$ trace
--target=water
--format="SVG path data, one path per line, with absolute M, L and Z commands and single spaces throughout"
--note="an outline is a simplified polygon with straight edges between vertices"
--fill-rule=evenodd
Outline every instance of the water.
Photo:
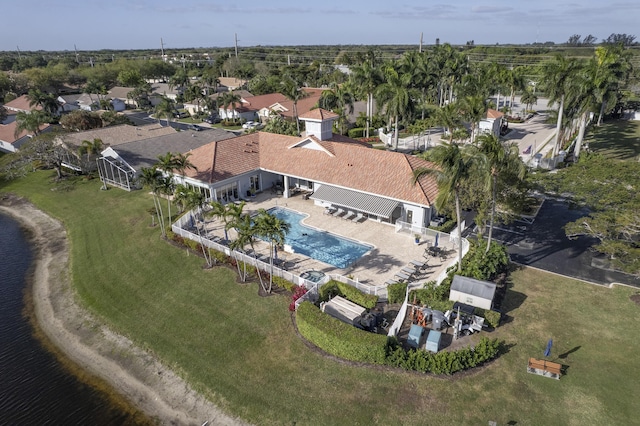
M 336 235 L 325 231 L 320 231 L 316 229 L 306 226 L 301 223 L 305 216 L 290 210 L 278 207 L 267 210 L 268 212 L 289 224 L 290 230 L 285 239 L 285 244 L 289 245 L 294 249 L 295 253 L 299 253 L 312 258 L 342 269 L 346 268 L 360 258 L 368 251 L 372 249 L 372 246 L 362 244 Z
M 17 222 L 0 214 L 0 425 L 13 425 L 47 424 L 56 425 L 113 425 L 134 424 L 140 420 L 113 407 L 103 394 L 91 387 L 79 381 L 60 366 L 54 356 L 45 350 L 33 336 L 30 322 L 23 316 L 24 304 L 25 276 L 32 260 L 32 252 Z

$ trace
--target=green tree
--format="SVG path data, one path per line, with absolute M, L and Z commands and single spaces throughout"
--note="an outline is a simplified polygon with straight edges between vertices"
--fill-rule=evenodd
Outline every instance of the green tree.
M 281 84 L 280 93 L 286 97 L 293 102 L 293 112 L 294 118 L 296 122 L 297 134 L 300 135 L 300 127 L 297 108 L 297 104 L 299 100 L 307 96 L 307 93 L 302 90 L 299 83 L 291 76 L 285 76 Z
M 165 117 L 167 121 L 168 126 L 172 125 L 171 124 L 171 119 L 175 113 L 176 109 L 175 108 L 175 102 L 171 99 L 165 96 L 161 100 L 155 108 L 155 114 L 159 121 L 161 117 Z
M 142 167 L 138 180 L 141 185 L 151 191 L 155 210 L 157 215 L 162 237 L 166 237 L 166 232 L 164 218 L 161 204 L 159 199 L 159 195 L 161 191 L 163 178 L 161 172 L 154 166 L 147 168 Z
M 395 150 L 398 150 L 399 130 L 399 118 L 408 115 L 413 111 L 412 92 L 409 88 L 411 80 L 411 74 L 401 74 L 393 65 L 389 64 L 384 69 L 385 82 L 378 86 L 376 93 L 381 102 L 385 107 L 387 115 L 393 118 L 394 122 L 394 142 Z
M 218 97 L 218 106 L 225 111 L 225 118 L 238 118 L 237 112 L 235 111 L 237 106 L 241 104 L 241 97 L 232 91 L 224 93 Z M 231 117 L 229 117 L 229 109 L 231 112 Z
M 479 122 L 485 115 L 487 109 L 484 98 L 477 96 L 468 96 L 463 98 L 459 102 L 459 109 L 463 117 L 469 122 L 471 131 L 470 137 L 472 142 L 474 142 L 477 135 L 476 133 L 479 126 Z
M 436 110 L 434 118 L 435 123 L 444 127 L 450 136 L 450 140 L 449 144 L 453 142 L 455 130 L 459 128 L 462 124 L 461 116 L 459 110 L 458 106 L 455 102 L 451 104 L 448 104 Z
M 273 264 L 276 247 L 284 244 L 286 234 L 289 233 L 290 225 L 286 222 L 269 213 L 263 209 L 259 209 L 254 221 L 257 234 L 267 240 L 270 245 L 270 254 L 269 258 L 270 262 L 270 276 L 268 286 L 263 286 L 263 288 L 267 293 L 271 293 L 273 280 Z
M 414 170 L 413 181 L 415 185 L 424 175 L 430 175 L 436 178 L 438 189 L 438 195 L 435 201 L 435 208 L 441 212 L 453 197 L 457 224 L 458 250 L 458 273 L 461 269 L 462 259 L 462 239 L 460 193 L 461 187 L 470 176 L 472 170 L 481 159 L 475 146 L 469 145 L 462 149 L 456 143 L 443 143 L 420 155 L 424 159 L 433 162 L 435 167 L 421 167 Z
M 262 131 L 270 133 L 280 134 L 293 136 L 297 136 L 297 129 L 295 123 L 287 120 L 278 114 L 274 112 L 270 117 Z
M 49 123 L 49 118 L 47 114 L 38 110 L 34 110 L 30 112 L 19 111 L 16 115 L 16 126 L 14 134 L 16 138 L 24 131 L 31 133 L 35 136 L 39 135 L 41 130 L 40 129 L 43 125 Z
M 365 136 L 369 138 L 369 129 L 371 125 L 371 120 L 374 114 L 373 110 L 374 106 L 374 95 L 378 86 L 382 83 L 383 79 L 380 69 L 376 66 L 372 60 L 364 61 L 360 66 L 353 67 L 352 80 L 355 87 L 359 87 L 364 93 L 366 95 L 367 101 L 366 115 L 367 119 L 365 130 Z

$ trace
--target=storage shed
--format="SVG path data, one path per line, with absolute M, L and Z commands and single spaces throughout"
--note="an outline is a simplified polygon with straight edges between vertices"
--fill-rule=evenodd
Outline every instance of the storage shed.
M 438 331 L 434 330 L 431 330 L 428 335 L 425 347 L 426 350 L 431 352 L 436 353 L 438 352 L 440 348 L 440 344 L 442 333 Z
M 354 303 L 340 296 L 336 296 L 329 301 L 321 304 L 321 310 L 326 313 L 344 322 L 357 327 L 361 328 L 360 320 L 362 315 L 366 312 L 365 308 Z
M 488 310 L 492 308 L 496 289 L 496 284 L 491 282 L 483 281 L 463 276 L 455 275 L 451 287 L 449 300 L 459 302 L 479 308 Z

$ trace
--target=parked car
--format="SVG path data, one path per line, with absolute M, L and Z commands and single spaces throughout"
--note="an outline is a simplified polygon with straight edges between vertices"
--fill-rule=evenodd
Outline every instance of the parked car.
M 199 126 L 194 124 L 190 124 L 188 127 L 188 130 L 197 131 L 203 130 L 201 129 L 203 128 Z
M 210 124 L 215 124 L 221 122 L 221 118 L 218 116 L 211 115 L 211 116 L 206 117 L 203 121 Z
M 248 121 L 242 125 L 242 128 L 245 129 L 250 129 L 257 128 L 259 124 L 253 121 Z
M 182 111 L 176 111 L 174 114 L 175 118 L 185 118 L 189 116 L 190 115 L 186 112 Z

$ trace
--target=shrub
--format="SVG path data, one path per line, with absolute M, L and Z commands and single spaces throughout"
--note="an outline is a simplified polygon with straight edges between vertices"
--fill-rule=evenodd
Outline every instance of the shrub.
M 378 301 L 378 296 L 374 295 L 367 295 L 356 288 L 341 282 L 332 280 L 320 287 L 319 296 L 320 301 L 327 301 L 337 295 L 341 296 L 354 303 L 368 309 L 375 307 Z
M 494 358 L 499 354 L 499 350 L 501 343 L 496 339 L 489 339 L 482 337 L 475 348 L 465 348 L 455 351 L 442 351 L 436 354 L 431 353 L 421 349 L 413 349 L 407 352 L 394 342 L 390 342 L 386 349 L 385 363 L 391 366 L 403 368 L 407 370 L 412 370 L 437 374 L 445 374 L 449 375 L 453 373 L 475 367 Z
M 289 291 L 294 292 L 295 290 L 298 286 L 291 282 L 281 277 L 275 276 L 273 276 L 273 283 L 277 286 L 285 289 Z M 255 267 L 252 266 L 253 270 L 254 271 L 255 271 Z
M 493 280 L 499 275 L 508 271 L 509 257 L 505 247 L 493 241 L 488 252 L 485 253 L 486 247 L 486 243 L 471 240 L 469 252 L 463 259 L 462 266 L 462 271 L 461 275 L 481 280 Z
M 388 298 L 389 303 L 402 303 L 404 300 L 406 294 L 407 284 L 405 283 L 396 283 L 387 286 Z
M 441 232 L 445 233 L 449 233 L 456 227 L 457 223 L 455 219 L 450 219 L 446 221 L 446 222 L 439 226 L 433 227 L 430 228 L 432 229 Z
M 294 285 L 293 289 L 292 300 L 289 306 L 289 311 L 293 312 L 294 310 L 295 312 L 295 302 L 299 299 L 305 294 L 306 294 L 308 290 L 303 286 Z
M 498 327 L 501 317 L 501 313 L 491 310 L 486 310 L 479 308 L 475 308 L 474 314 L 480 316 L 484 318 L 487 325 L 493 328 Z
M 446 285 L 446 278 L 441 285 L 437 286 L 435 281 L 431 281 L 425 284 L 423 288 L 411 291 L 409 297 L 409 302 L 428 306 L 433 309 L 442 311 L 443 312 L 452 308 L 454 302 L 449 300 L 448 300 L 450 285 Z
M 364 127 L 355 127 L 357 128 L 353 128 L 348 131 L 348 136 L 353 139 L 360 138 L 364 137 L 366 132 L 365 133 L 366 128 Z M 376 134 L 375 128 L 371 127 L 369 129 L 369 134 L 372 135 Z
M 309 341 L 330 354 L 352 361 L 380 364 L 384 364 L 387 346 L 387 336 L 367 332 L 356 328 L 324 313 L 312 303 L 305 301 L 300 304 L 296 313 L 296 320 L 299 332 Z

